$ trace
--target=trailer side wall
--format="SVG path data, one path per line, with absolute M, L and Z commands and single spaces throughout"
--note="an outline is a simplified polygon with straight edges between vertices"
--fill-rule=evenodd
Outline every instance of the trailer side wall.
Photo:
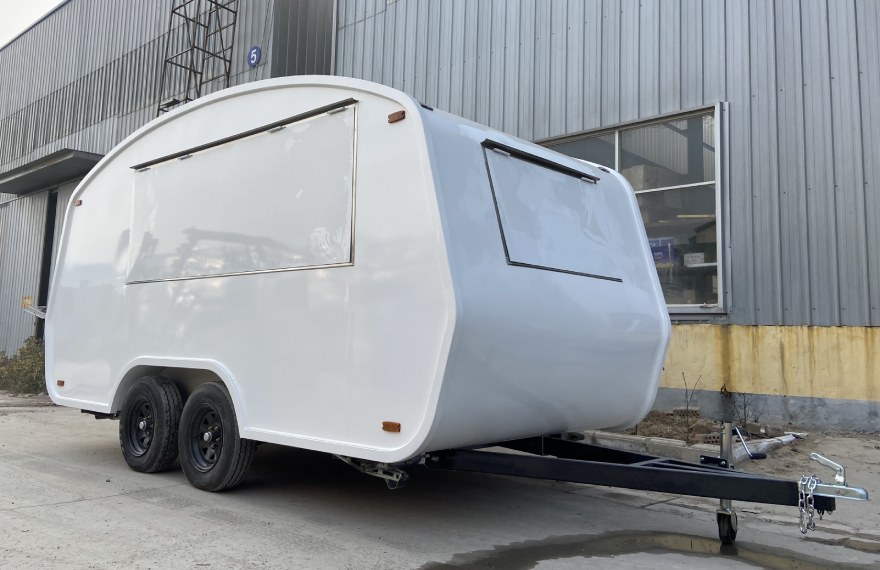
M 454 308 L 424 140 L 414 102 L 410 99 L 324 85 L 295 85 L 287 78 L 210 97 L 139 132 L 110 155 L 77 190 L 64 233 L 50 307 L 47 350 L 49 391 L 57 403 L 105 412 L 117 410 L 127 386 L 140 372 L 172 367 L 210 370 L 229 386 L 244 437 L 383 461 L 408 458 L 430 429 Z M 230 164 L 215 151 L 169 162 L 171 170 L 190 161 L 199 168 L 170 176 L 174 188 L 131 167 L 350 98 L 356 99 L 349 116 L 331 115 L 326 120 L 341 121 L 343 139 L 348 124 L 355 138 L 351 245 L 345 248 L 348 210 L 312 213 L 333 222 L 314 222 L 303 236 L 295 210 L 315 188 L 307 182 L 329 181 L 341 199 L 311 203 L 319 210 L 344 204 L 346 178 L 328 141 L 300 133 L 296 123 L 279 132 L 254 135 L 265 142 L 291 143 L 290 164 L 278 165 L 271 180 L 247 175 L 248 164 Z M 213 277 L 209 271 L 227 272 L 211 263 L 229 263 L 238 270 L 259 267 L 269 270 Z M 221 193 L 226 208 L 200 206 L 200 194 Z M 342 263 L 294 270 L 268 266 L 310 264 L 320 257 Z M 412 118 L 391 124 L 388 115 L 405 108 Z M 382 431 L 383 420 L 401 423 L 401 433 Z M 235 236 L 217 234 L 223 227 L 237 228 Z M 187 240 L 196 232 L 207 239 L 199 244 Z M 258 160 L 248 151 L 241 160 Z M 314 259 L 295 260 L 303 252 Z

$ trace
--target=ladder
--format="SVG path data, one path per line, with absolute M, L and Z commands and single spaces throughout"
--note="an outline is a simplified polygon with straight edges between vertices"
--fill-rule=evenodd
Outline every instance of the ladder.
M 160 74 L 157 107 L 157 116 L 177 106 L 193 100 L 215 89 L 228 87 L 230 83 L 235 32 L 238 9 L 238 0 L 173 0 L 166 37 L 163 66 Z

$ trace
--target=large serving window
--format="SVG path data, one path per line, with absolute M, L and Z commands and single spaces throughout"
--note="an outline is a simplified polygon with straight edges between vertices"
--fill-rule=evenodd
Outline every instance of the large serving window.
M 510 264 L 620 281 L 614 255 L 617 230 L 609 214 L 611 210 L 593 177 L 492 143 L 483 145 L 506 255 Z
M 350 105 L 280 126 L 272 126 L 249 135 L 154 163 L 135 172 L 129 282 L 180 279 L 350 264 L 352 260 L 353 173 L 355 150 L 355 107 Z

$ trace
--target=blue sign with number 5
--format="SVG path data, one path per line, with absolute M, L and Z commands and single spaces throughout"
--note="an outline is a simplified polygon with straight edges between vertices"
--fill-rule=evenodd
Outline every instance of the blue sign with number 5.
M 259 64 L 261 57 L 261 48 L 258 46 L 252 46 L 248 52 L 247 57 L 247 62 L 250 67 L 255 67 Z

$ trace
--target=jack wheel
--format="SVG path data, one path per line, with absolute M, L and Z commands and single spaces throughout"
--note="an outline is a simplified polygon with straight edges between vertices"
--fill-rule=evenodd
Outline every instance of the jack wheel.
M 735 512 L 731 514 L 721 513 L 717 513 L 718 534 L 721 542 L 729 545 L 735 542 L 737 534 L 737 518 Z

